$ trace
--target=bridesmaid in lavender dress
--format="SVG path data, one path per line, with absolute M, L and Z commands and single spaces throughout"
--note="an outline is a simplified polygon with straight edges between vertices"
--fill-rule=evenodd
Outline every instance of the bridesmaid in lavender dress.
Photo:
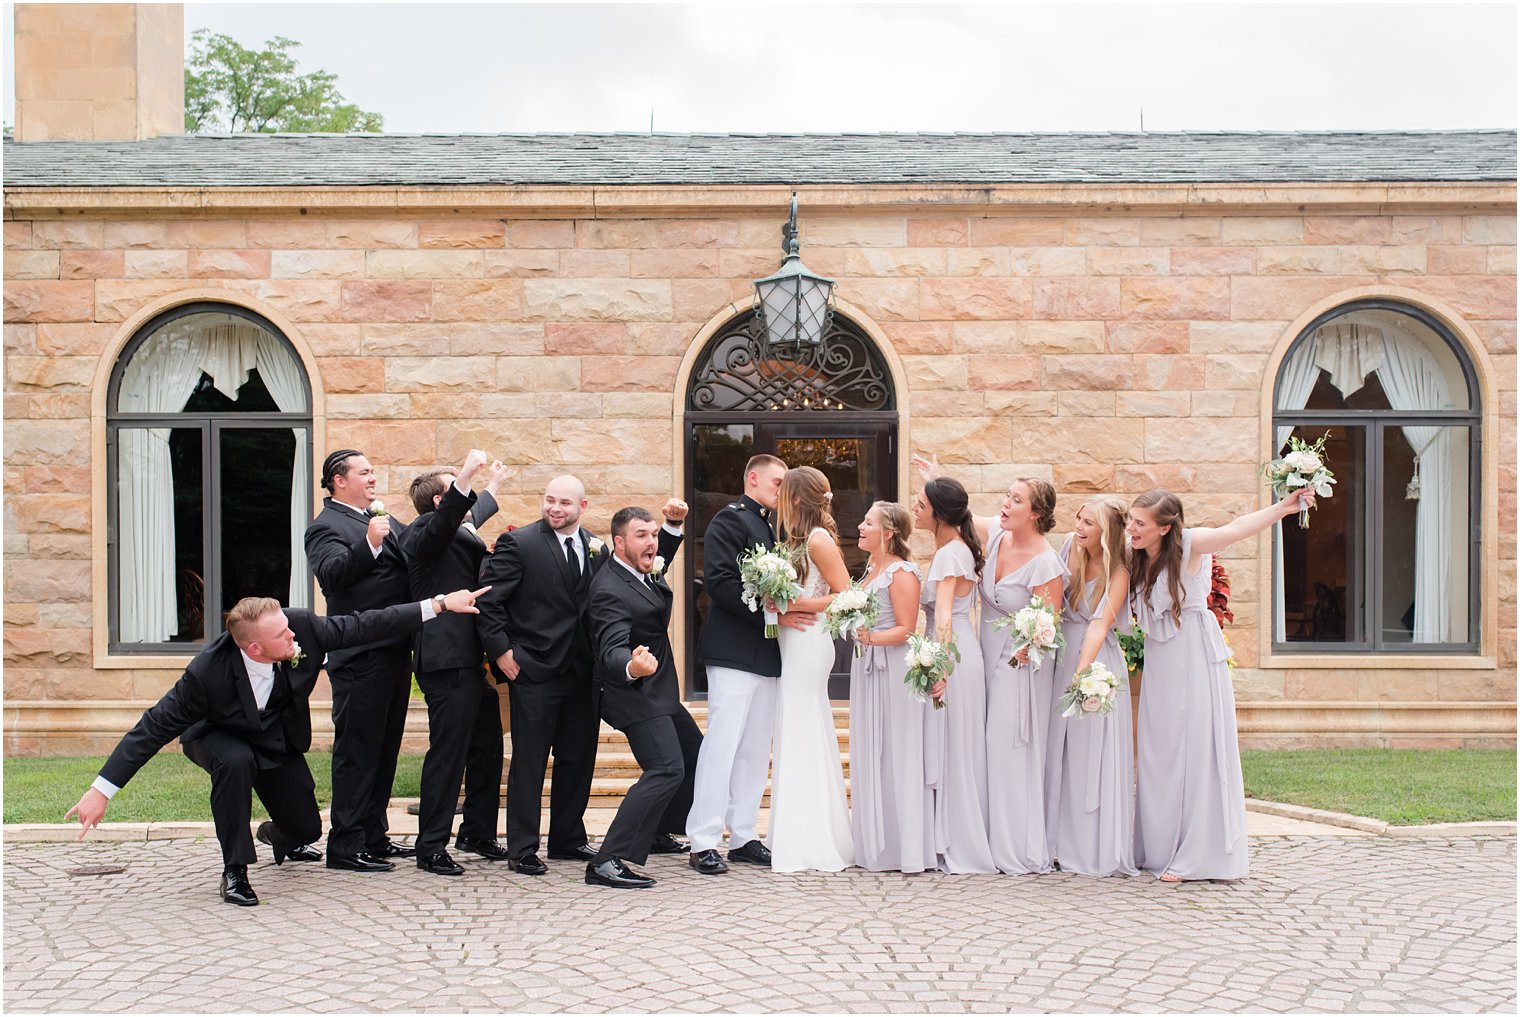
M 876 502 L 859 527 L 859 547 L 870 555 L 870 565 L 860 587 L 876 594 L 879 605 L 878 620 L 871 630 L 856 635 L 865 655 L 853 659 L 850 703 L 851 817 L 856 863 L 871 871 L 921 872 L 937 868 L 934 828 L 934 792 L 938 787 L 943 748 L 935 734 L 939 711 L 913 697 L 903 682 L 907 668 L 903 646 L 916 627 L 921 586 L 921 572 L 909 558 L 907 540 L 912 528 L 910 513 L 898 503 Z
M 935 799 L 935 836 L 943 870 L 953 873 L 991 873 L 997 871 L 987 840 L 987 810 L 986 699 L 982 655 L 969 611 L 983 562 L 964 487 L 952 478 L 931 479 L 913 500 L 914 525 L 933 534 L 937 546 L 921 596 L 926 616 L 926 630 L 941 640 L 953 636 L 961 657 L 947 681 L 932 691 L 947 704 L 939 714 L 944 758 L 940 789 Z
M 1182 505 L 1175 495 L 1163 490 L 1149 491 L 1133 501 L 1128 525 L 1132 610 L 1146 635 L 1144 676 L 1140 697 L 1136 793 L 1136 864 L 1165 881 L 1244 878 L 1248 873 L 1248 848 L 1233 694 L 1225 647 L 1217 620 L 1207 609 L 1213 553 L 1261 531 L 1313 504 L 1313 489 L 1303 487 L 1278 503 L 1215 528 L 1185 528 Z
M 1066 719 L 1053 709 L 1045 771 L 1048 833 L 1052 853 L 1061 870 L 1097 876 L 1132 875 L 1138 871 L 1134 863 L 1134 756 L 1129 694 L 1121 690 L 1111 713 L 1105 716 L 1079 714 Z M 1054 688 L 1058 699 L 1078 673 L 1097 660 L 1122 679 L 1127 666 L 1115 632 L 1116 619 L 1129 616 L 1125 537 L 1126 507 L 1119 498 L 1109 495 L 1094 498 L 1079 508 L 1073 534 L 1066 539 L 1060 554 L 1070 576 L 1062 618 L 1065 651 L 1056 666 Z
M 1060 613 L 1065 568 L 1044 535 L 1054 527 L 1055 492 L 1048 481 L 1024 476 L 1011 485 L 987 544 L 988 565 L 981 578 L 981 646 L 987 669 L 987 739 L 989 802 L 989 842 L 996 866 L 1005 874 L 1044 873 L 1052 868 L 1047 834 L 1044 769 L 1048 732 L 1052 724 L 1056 661 L 1048 655 L 1037 668 L 1027 663 L 1027 649 L 1020 651 L 1019 662 L 1011 661 L 1013 638 L 1009 631 L 995 629 L 992 623 L 1026 608 L 1037 594 Z

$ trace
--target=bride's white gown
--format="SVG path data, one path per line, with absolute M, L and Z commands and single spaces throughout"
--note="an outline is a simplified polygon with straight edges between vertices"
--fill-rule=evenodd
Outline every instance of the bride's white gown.
M 822 870 L 839 871 L 855 863 L 841 761 L 828 693 L 828 682 L 836 651 L 820 612 L 819 621 L 808 631 L 782 627 L 779 634 L 782 669 L 779 681 L 773 759 L 768 845 L 772 853 L 772 869 L 778 871 Z M 825 596 L 830 590 L 810 558 L 804 597 Z

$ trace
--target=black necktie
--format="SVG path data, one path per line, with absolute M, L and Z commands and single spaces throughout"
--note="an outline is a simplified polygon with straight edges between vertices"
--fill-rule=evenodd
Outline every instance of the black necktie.
M 657 590 L 657 587 L 651 574 L 646 573 L 643 577 L 646 584 L 651 590 Z
M 580 574 L 580 568 L 579 559 L 574 549 L 573 540 L 573 536 L 564 538 L 567 561 L 573 574 L 578 578 Z

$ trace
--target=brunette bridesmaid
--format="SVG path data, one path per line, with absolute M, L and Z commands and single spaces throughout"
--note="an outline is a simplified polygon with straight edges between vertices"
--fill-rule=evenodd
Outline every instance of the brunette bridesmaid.
M 1037 667 L 1028 663 L 1027 648 L 1012 659 L 1013 635 L 993 624 L 1026 608 L 1038 594 L 1059 617 L 1065 569 L 1045 536 L 1054 526 L 1055 493 L 1050 483 L 1038 478 L 1022 477 L 1012 483 L 987 541 L 988 562 L 981 578 L 981 646 L 987 670 L 987 727 L 989 843 L 997 869 L 1006 874 L 1044 873 L 1051 869 L 1046 813 L 1044 770 L 1049 731 L 1055 717 L 1053 709 L 1056 666 L 1054 655 L 1046 655 Z
M 1048 834 L 1053 855 L 1060 869 L 1094 876 L 1131 875 L 1138 871 L 1134 862 L 1134 764 L 1130 696 L 1121 689 L 1110 714 L 1063 717 L 1053 709 L 1050 743 L 1045 767 Z M 1078 510 L 1073 533 L 1065 540 L 1060 555 L 1069 577 L 1061 621 L 1066 648 L 1055 669 L 1055 693 L 1058 700 L 1077 674 L 1096 661 L 1123 680 L 1127 666 L 1114 629 L 1117 623 L 1129 624 L 1129 586 L 1125 541 L 1126 507 L 1121 499 L 1108 495 L 1091 499 Z
M 938 787 L 943 748 L 929 729 L 938 710 L 914 697 L 903 682 L 907 669 L 904 646 L 916 628 L 921 587 L 921 570 L 911 561 L 907 541 L 913 525 L 908 511 L 901 504 L 878 501 L 871 507 L 859 528 L 859 547 L 870 555 L 869 569 L 859 585 L 876 596 L 879 606 L 877 622 L 869 631 L 856 634 L 865 656 L 853 658 L 850 694 L 851 822 L 857 864 L 871 871 L 921 872 L 937 868 L 934 834 L 934 792 Z
M 1278 503 L 1216 528 L 1185 528 L 1182 503 L 1170 492 L 1153 489 L 1133 501 L 1128 525 L 1132 611 L 1145 635 L 1145 661 L 1138 722 L 1136 793 L 1136 865 L 1166 881 L 1243 878 L 1249 871 L 1243 790 L 1228 655 L 1217 620 L 1206 608 L 1214 553 L 1312 505 L 1314 491 L 1304 487 Z
M 982 550 L 973 526 L 966 490 L 957 480 L 942 477 L 928 481 L 913 502 L 914 525 L 933 534 L 936 549 L 921 596 L 926 618 L 926 630 L 939 640 L 953 638 L 961 657 L 948 679 L 933 691 L 947 704 L 942 712 L 943 770 L 935 802 L 936 842 L 943 870 L 954 873 L 991 873 L 997 871 L 988 844 L 987 819 L 988 798 L 986 732 L 986 695 L 982 656 L 970 609 L 983 564 Z

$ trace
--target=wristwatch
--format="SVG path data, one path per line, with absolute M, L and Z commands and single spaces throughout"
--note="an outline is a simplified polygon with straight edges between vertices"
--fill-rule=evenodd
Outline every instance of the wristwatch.
M 446 605 L 446 595 L 441 593 L 431 598 L 437 614 L 448 613 Z

